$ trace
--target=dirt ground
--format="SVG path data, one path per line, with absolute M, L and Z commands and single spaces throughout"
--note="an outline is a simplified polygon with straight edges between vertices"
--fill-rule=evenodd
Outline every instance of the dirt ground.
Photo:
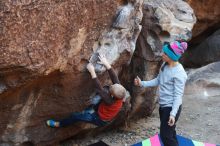
M 183 99 L 183 109 L 179 120 L 177 124 L 177 134 L 193 139 L 197 141 L 206 142 L 217 144 L 220 144 L 220 96 L 205 97 L 201 98 L 193 96 L 185 95 Z M 138 121 L 133 123 L 127 128 L 122 128 L 118 129 L 98 135 L 95 137 L 88 137 L 84 139 L 80 140 L 71 140 L 66 142 L 61 145 L 66 146 L 83 146 L 91 144 L 100 140 L 110 145 L 118 146 L 122 146 L 129 145 L 136 143 L 152 136 L 159 132 L 159 121 L 158 106 L 154 111 L 151 117 L 142 119 Z

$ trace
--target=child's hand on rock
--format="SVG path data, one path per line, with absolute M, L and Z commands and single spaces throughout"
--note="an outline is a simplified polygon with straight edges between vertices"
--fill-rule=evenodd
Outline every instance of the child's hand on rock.
M 100 61 L 97 63 L 102 64 L 108 69 L 112 68 L 111 67 L 111 66 L 108 62 L 104 55 L 99 55 L 98 57 Z
M 94 71 L 95 70 L 93 65 L 94 64 L 91 63 L 87 64 L 87 69 L 90 73 Z
M 93 67 L 92 63 L 88 63 L 90 64 L 87 64 L 87 69 L 90 73 L 92 77 L 92 78 L 96 78 L 97 76 L 96 75 L 94 65 Z

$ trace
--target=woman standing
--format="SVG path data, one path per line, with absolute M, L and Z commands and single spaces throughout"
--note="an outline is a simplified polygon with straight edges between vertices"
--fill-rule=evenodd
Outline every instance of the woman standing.
M 178 146 L 178 142 L 176 136 L 176 130 L 175 132 L 176 123 L 180 115 L 182 102 L 182 98 L 187 77 L 187 75 L 183 67 L 178 61 L 181 56 L 187 48 L 187 44 L 186 42 L 174 41 L 175 42 L 168 43 L 164 43 L 163 47 L 163 51 L 162 58 L 164 62 L 162 65 L 161 69 L 158 76 L 154 79 L 149 81 L 141 81 L 139 77 L 135 77 L 134 84 L 137 86 L 144 87 L 148 87 L 159 86 L 159 102 L 160 108 L 159 106 L 160 122 L 160 134 L 162 141 L 164 144 L 164 146 Z

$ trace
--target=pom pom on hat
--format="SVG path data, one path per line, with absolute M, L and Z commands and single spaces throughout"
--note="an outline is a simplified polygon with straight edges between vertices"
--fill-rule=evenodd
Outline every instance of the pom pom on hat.
M 183 42 L 175 41 L 170 43 L 170 48 L 176 53 L 174 54 L 181 55 L 184 53 L 188 46 L 186 42 Z

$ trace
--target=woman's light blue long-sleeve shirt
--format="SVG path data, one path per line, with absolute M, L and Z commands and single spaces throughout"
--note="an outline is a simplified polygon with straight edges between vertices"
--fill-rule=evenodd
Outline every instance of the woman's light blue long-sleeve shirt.
M 172 107 L 172 111 L 169 114 L 175 117 L 179 108 L 179 107 L 182 103 L 182 98 L 184 91 L 185 84 L 187 79 L 187 75 L 182 65 L 181 64 L 177 64 L 177 65 L 173 67 L 169 67 L 168 65 L 165 66 L 163 71 L 160 70 L 160 72 L 158 76 L 154 79 L 149 81 L 142 81 L 141 83 L 143 87 L 150 87 L 159 86 L 159 101 L 160 107 Z

